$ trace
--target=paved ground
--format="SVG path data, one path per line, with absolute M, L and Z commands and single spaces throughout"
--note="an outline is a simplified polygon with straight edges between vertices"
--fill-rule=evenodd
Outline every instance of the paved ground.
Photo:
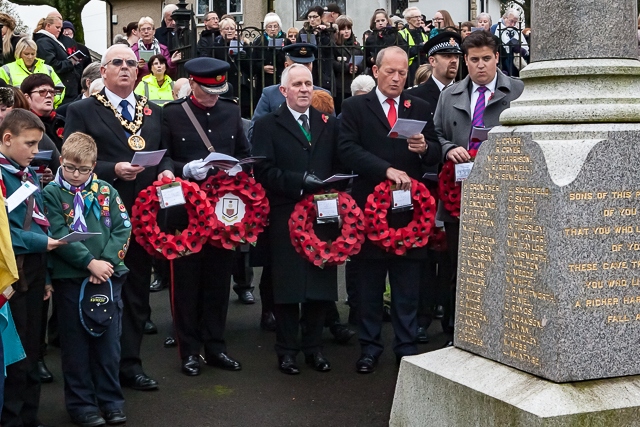
M 167 291 L 152 294 L 153 319 L 159 328 L 159 334 L 145 337 L 143 344 L 143 361 L 146 372 L 161 384 L 157 392 L 142 392 L 125 389 L 127 426 L 180 427 L 234 426 L 276 427 L 283 426 L 317 426 L 321 427 L 354 426 L 376 427 L 388 425 L 397 374 L 394 355 L 390 348 L 393 330 L 388 322 L 384 326 L 385 349 L 377 372 L 367 375 L 356 374 L 354 366 L 360 352 L 355 337 L 347 346 L 335 345 L 327 329 L 324 355 L 332 362 L 332 372 L 319 373 L 304 365 L 302 354 L 298 358 L 302 373 L 297 376 L 287 376 L 278 371 L 273 347 L 275 334 L 259 330 L 260 303 L 248 306 L 239 303 L 232 291 L 226 334 L 229 354 L 243 363 L 243 371 L 229 372 L 206 366 L 199 377 L 187 377 L 181 373 L 177 349 L 165 349 L 162 344 L 165 337 L 170 334 L 171 324 Z M 59 426 L 72 426 L 64 408 L 59 350 L 52 348 L 46 359 L 56 381 L 42 386 L 40 418 L 45 424 Z M 430 328 L 431 343 L 420 347 L 424 352 L 436 349 L 444 345 L 445 339 L 438 324 Z M 337 305 L 345 320 L 348 308 L 344 303 L 344 282 L 340 284 L 342 301 Z

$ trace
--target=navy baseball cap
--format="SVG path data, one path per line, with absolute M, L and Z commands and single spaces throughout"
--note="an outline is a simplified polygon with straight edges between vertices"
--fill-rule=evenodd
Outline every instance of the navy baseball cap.
M 82 325 L 89 334 L 96 337 L 100 336 L 107 330 L 116 314 L 116 305 L 113 299 L 113 294 L 112 283 L 110 279 L 99 284 L 94 284 L 89 282 L 89 278 L 85 278 L 81 286 L 79 302 L 79 312 Z

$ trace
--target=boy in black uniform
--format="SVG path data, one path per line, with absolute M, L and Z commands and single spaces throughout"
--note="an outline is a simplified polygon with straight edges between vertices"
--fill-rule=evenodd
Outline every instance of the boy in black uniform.
M 75 424 L 85 427 L 126 423 L 126 417 L 123 411 L 124 400 L 119 380 L 121 315 L 122 311 L 121 290 L 128 270 L 124 263 L 131 230 L 131 223 L 117 191 L 108 183 L 98 179 L 93 173 L 97 158 L 97 149 L 94 139 L 77 131 L 66 139 L 60 159 L 61 166 L 54 179 L 44 190 L 45 203 L 53 237 L 60 238 L 74 231 L 102 233 L 86 240 L 71 243 L 54 251 L 50 258 L 51 275 L 56 292 L 63 375 L 65 383 L 65 402 L 67 410 Z M 82 316 L 78 307 L 81 300 L 83 311 Z M 92 302 L 88 311 L 84 308 Z M 89 320 L 83 317 L 90 313 Z

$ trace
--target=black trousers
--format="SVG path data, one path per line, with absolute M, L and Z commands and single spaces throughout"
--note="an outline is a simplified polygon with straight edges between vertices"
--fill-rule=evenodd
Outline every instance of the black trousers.
M 345 281 L 348 300 L 349 312 L 348 323 L 354 325 L 358 325 L 358 297 L 357 292 L 358 280 L 357 276 L 358 272 L 358 264 L 350 261 L 345 264 Z
M 44 254 L 27 254 L 24 261 L 25 277 L 29 285 L 27 292 L 16 292 L 9 302 L 16 328 L 26 354 L 26 358 L 7 367 L 7 376 L 5 380 L 4 401 L 1 424 L 4 427 L 30 427 L 39 425 L 37 414 L 39 405 L 41 388 L 37 365 L 40 347 L 41 324 L 46 266 Z
M 213 247 L 207 243 L 200 252 L 189 256 L 173 260 L 174 280 L 172 291 L 172 304 L 175 330 L 181 359 L 200 354 L 200 350 L 204 345 L 205 359 L 210 355 L 227 351 L 224 338 L 230 290 L 230 283 L 233 255 L 232 251 Z
M 301 350 L 306 356 L 322 350 L 322 334 L 324 326 L 327 308 L 331 301 L 309 301 L 301 304 L 274 304 L 274 312 L 276 323 L 276 342 L 275 349 L 278 356 L 290 355 L 295 357 Z M 302 336 L 300 342 L 298 338 L 300 335 L 300 305 L 305 316 L 305 326 L 302 331 Z
M 399 257 L 381 259 L 355 259 L 351 262 L 357 263 L 358 275 L 359 325 L 359 339 L 362 352 L 378 357 L 382 352 L 384 347 L 381 340 L 381 335 L 383 308 L 383 294 L 385 290 L 386 278 L 388 272 L 391 289 L 391 320 L 395 334 L 393 345 L 393 351 L 398 357 L 417 354 L 416 340 L 417 332 L 417 313 L 419 297 L 419 284 L 424 260 L 416 260 Z
M 254 276 L 252 268 L 249 261 L 250 254 L 248 250 L 243 252 L 241 248 L 240 248 L 233 252 L 233 261 L 232 278 L 234 283 L 233 288 L 234 292 L 239 294 L 245 291 L 249 291 L 253 292 L 254 288 L 253 281 Z
M 143 335 L 144 323 L 150 316 L 149 299 L 149 289 L 151 278 L 152 257 L 132 238 L 125 260 L 125 264 L 130 270 L 122 289 L 122 300 L 123 304 L 122 323 L 121 346 L 120 375 L 125 378 L 131 378 L 139 374 L 144 373 L 140 356 L 140 351 Z
M 445 229 L 446 233 L 449 257 L 450 257 L 451 278 L 449 284 L 449 289 L 447 302 L 444 306 L 444 316 L 442 320 L 443 328 L 446 333 L 452 334 L 455 322 L 456 292 L 458 257 L 459 235 L 459 223 L 455 223 L 445 222 Z
M 270 312 L 274 312 L 274 302 L 273 287 L 271 267 L 270 265 L 264 265 L 262 272 L 259 287 L 261 303 L 262 307 L 262 313 Z
M 72 418 L 89 412 L 110 411 L 124 408 L 124 400 L 119 381 L 120 343 L 122 308 L 121 292 L 126 275 L 122 277 L 111 276 L 113 295 L 117 310 L 109 327 L 101 336 L 95 337 L 89 334 L 81 324 L 78 308 L 82 279 L 66 279 L 54 280 L 54 287 L 57 300 L 58 318 L 62 368 L 64 380 L 65 407 Z M 92 284 L 86 284 L 88 289 Z
M 420 302 L 418 310 L 418 326 L 428 328 L 433 320 L 435 306 L 442 305 L 444 308 L 450 301 L 452 270 L 449 253 L 445 251 L 441 251 L 429 250 L 429 254 L 423 265 L 423 272 L 420 284 Z M 443 327 L 448 324 L 448 317 L 446 322 L 443 317 Z

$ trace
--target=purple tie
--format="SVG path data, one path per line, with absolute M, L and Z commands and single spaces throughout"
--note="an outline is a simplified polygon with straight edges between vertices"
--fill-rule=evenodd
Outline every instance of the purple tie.
M 484 128 L 484 123 L 483 116 L 485 109 L 485 92 L 488 90 L 486 86 L 479 86 L 477 90 L 479 94 L 474 110 L 472 124 L 473 127 L 477 127 Z M 470 142 L 469 149 L 477 149 L 481 143 L 475 142 Z

